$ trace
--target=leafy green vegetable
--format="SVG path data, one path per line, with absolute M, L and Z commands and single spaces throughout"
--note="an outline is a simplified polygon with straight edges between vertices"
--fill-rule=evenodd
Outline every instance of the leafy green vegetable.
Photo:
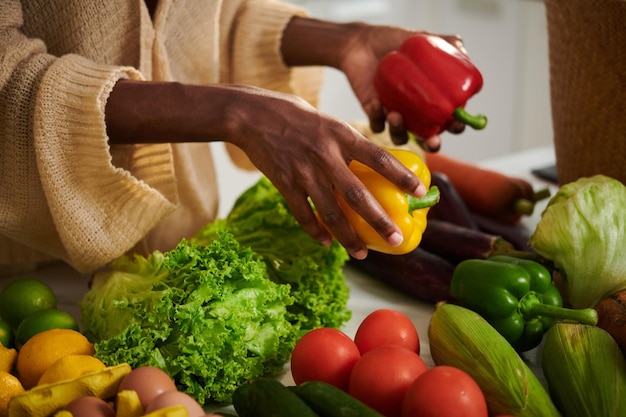
M 573 308 L 583 308 L 592 307 L 604 297 L 626 288 L 626 186 L 617 180 L 601 175 L 583 178 L 562 186 L 549 202 L 530 239 L 531 247 L 543 257 L 554 262 L 555 267 L 565 274 L 567 282 L 567 296 Z
M 302 333 L 317 327 L 339 327 L 351 318 L 347 305 L 349 290 L 342 270 L 348 257 L 347 252 L 336 242 L 327 248 L 311 238 L 299 225 L 288 209 L 283 197 L 267 179 L 263 178 L 239 197 L 228 217 L 207 225 L 190 241 L 184 240 L 173 250 L 165 253 L 155 252 L 147 257 L 122 257 L 113 262 L 110 269 L 96 275 L 89 291 L 80 303 L 85 334 L 95 344 L 96 355 L 107 364 L 127 362 L 132 366 L 151 365 L 161 368 L 173 377 L 179 387 L 203 404 L 208 402 L 229 403 L 236 387 L 250 379 L 277 374 L 288 360 L 296 341 Z
M 288 286 L 275 283 L 269 279 L 265 265 L 250 249 L 242 248 L 230 233 L 220 231 L 208 245 L 198 245 L 184 240 L 173 250 L 165 253 L 155 252 L 148 257 L 120 258 L 112 263 L 112 269 L 95 275 L 91 289 L 80 302 L 85 335 L 95 343 L 96 356 L 108 364 L 127 362 L 132 366 L 150 365 L 159 367 L 172 376 L 180 389 L 195 397 L 201 403 L 213 402 L 228 403 L 237 386 L 250 379 L 265 375 L 277 374 L 288 360 L 299 330 L 287 320 L 286 307 L 293 303 Z
M 339 327 L 349 320 L 351 313 L 346 306 L 349 295 L 349 291 L 342 268 L 348 258 L 347 251 L 335 241 L 328 247 L 323 246 L 304 231 L 290 212 L 283 197 L 266 177 L 262 177 L 257 183 L 243 193 L 236 201 L 228 216 L 204 227 L 192 240 L 197 243 L 209 244 L 220 230 L 228 230 L 242 246 L 249 247 L 265 261 L 272 280 L 279 283 L 288 283 L 291 287 L 291 294 L 295 299 L 294 304 L 288 307 L 288 317 L 289 321 L 300 326 L 302 332 L 319 327 Z

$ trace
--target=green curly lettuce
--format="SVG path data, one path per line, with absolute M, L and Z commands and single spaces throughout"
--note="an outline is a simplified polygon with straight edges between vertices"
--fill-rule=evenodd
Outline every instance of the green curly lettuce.
M 288 360 L 298 335 L 298 328 L 287 320 L 286 308 L 294 303 L 289 286 L 273 282 L 269 277 L 264 263 L 250 249 L 242 247 L 229 232 L 218 231 L 211 243 L 200 245 L 184 240 L 173 250 L 165 253 L 155 252 L 147 257 L 122 257 L 113 262 L 110 269 L 96 274 L 89 291 L 80 302 L 85 335 L 94 343 L 97 357 L 109 365 L 126 362 L 134 368 L 147 364 L 163 369 L 174 379 L 179 389 L 191 395 L 201 403 L 229 403 L 236 387 L 250 379 L 261 376 L 278 374 Z
M 228 230 L 242 246 L 249 247 L 262 258 L 266 265 L 271 279 L 278 283 L 288 283 L 291 287 L 291 294 L 295 300 L 288 308 L 288 320 L 305 332 L 318 327 L 331 327 L 338 328 L 350 319 L 351 313 L 347 308 L 349 290 L 343 272 L 343 267 L 348 258 L 347 250 L 335 241 L 328 247 L 321 244 L 310 236 L 297 222 L 289 210 L 284 198 L 266 177 L 262 177 L 259 181 L 239 196 L 227 217 L 216 221 L 201 229 L 192 240 L 197 243 L 208 244 L 212 241 L 220 230 Z
M 626 186 L 619 181 L 603 175 L 589 176 L 562 186 L 549 202 L 540 219 L 530 239 L 531 247 L 543 257 L 552 261 L 557 269 L 563 273 L 566 279 L 567 299 L 574 308 L 583 308 L 592 307 L 604 297 L 626 288 Z

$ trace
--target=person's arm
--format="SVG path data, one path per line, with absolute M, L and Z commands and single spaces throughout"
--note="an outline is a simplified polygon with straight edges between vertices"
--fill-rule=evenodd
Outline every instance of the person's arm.
M 372 167 L 408 193 L 420 197 L 427 191 L 418 177 L 385 150 L 367 140 L 344 122 L 323 114 L 299 97 L 246 86 L 228 85 L 200 86 L 139 81 L 119 80 L 106 103 L 105 116 L 111 143 L 143 143 L 223 140 L 239 147 L 248 155 L 257 168 L 267 176 L 284 196 L 295 218 L 311 236 L 321 242 L 329 243 L 333 235 L 356 258 L 366 257 L 367 249 L 347 221 L 337 202 L 337 194 L 347 202 L 392 245 L 399 245 L 403 239 L 398 227 L 371 194 L 348 168 L 348 162 L 358 160 Z M 320 223 L 309 202 L 310 197 L 324 225 Z
M 113 89 L 107 101 L 105 112 L 106 116 L 107 133 L 111 143 L 196 142 L 230 138 L 236 133 L 232 131 L 235 115 L 241 107 L 232 105 L 246 100 L 250 90 L 242 86 L 229 87 L 222 85 L 204 86 L 188 85 L 179 83 L 120 80 Z M 295 16 L 286 27 L 281 45 L 281 52 L 287 66 L 300 66 L 319 65 L 339 68 L 344 51 L 364 25 L 359 23 L 341 24 L 314 19 L 302 18 Z
M 359 32 L 365 29 L 366 25 L 362 23 L 338 23 L 309 18 L 294 16 L 284 30 L 281 45 L 281 53 L 287 66 L 303 66 L 320 65 L 339 69 L 342 59 L 345 55 L 345 51 L 356 38 Z
M 333 236 L 356 258 L 365 257 L 367 249 L 346 220 L 337 200 L 338 195 L 351 205 L 392 247 L 403 242 L 400 230 L 372 195 L 347 167 L 350 161 L 357 160 L 371 167 L 410 194 L 420 198 L 427 191 L 419 179 L 385 150 L 365 138 L 345 123 L 320 112 L 296 96 L 251 87 L 232 85 L 210 85 L 204 86 L 120 80 L 113 89 L 106 105 L 106 124 L 111 143 L 138 143 L 204 141 L 221 140 L 235 145 L 242 149 L 259 170 L 269 178 L 284 196 L 295 218 L 311 236 L 322 242 L 329 242 Z M 284 31 L 281 49 L 285 62 L 292 66 L 313 64 L 336 67 L 351 75 L 363 66 L 371 71 L 378 59 L 391 48 L 397 47 L 400 37 L 410 33 L 402 29 L 394 29 L 375 48 L 368 45 L 371 36 L 382 36 L 388 30 L 364 24 L 339 24 L 304 18 L 293 17 Z M 371 79 L 366 74 L 360 78 L 368 81 L 362 91 L 368 93 Z M 313 211 L 309 199 L 314 205 L 323 226 Z
M 387 113 L 380 102 L 373 86 L 374 74 L 381 59 L 389 52 L 398 48 L 405 39 L 418 32 L 394 26 L 374 25 L 360 22 L 338 23 L 297 16 L 292 18 L 283 33 L 281 52 L 285 63 L 290 66 L 321 65 L 332 67 L 341 71 L 346 75 L 355 94 L 368 117 L 372 131 L 381 133 L 387 124 L 391 138 L 398 144 L 406 143 L 408 136 L 401 114 L 394 112 Z M 437 134 L 419 144 L 428 151 L 435 151 L 439 149 L 441 140 Z M 465 53 L 461 38 L 453 35 L 441 35 L 441 37 Z M 465 126 L 460 122 L 454 122 L 447 131 L 453 133 L 461 133 Z
M 105 118 L 109 142 L 113 144 L 150 143 L 204 142 L 232 136 L 230 119 L 234 113 L 229 110 L 240 91 L 234 88 L 189 85 L 172 82 L 157 82 L 122 79 L 117 82 L 109 95 L 105 109 Z

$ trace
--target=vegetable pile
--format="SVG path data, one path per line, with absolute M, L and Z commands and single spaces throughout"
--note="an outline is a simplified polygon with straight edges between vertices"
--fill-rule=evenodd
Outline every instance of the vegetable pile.
M 341 270 L 348 254 L 337 244 L 326 247 L 313 240 L 296 223 L 278 192 L 265 178 L 239 197 L 228 218 L 206 226 L 192 241 L 182 240 L 175 249 L 165 253 L 155 252 L 148 256 L 122 257 L 112 263 L 111 268 L 95 275 L 90 290 L 80 302 L 85 333 L 94 343 L 97 357 L 107 364 L 128 363 L 134 368 L 148 365 L 163 369 L 174 379 L 178 387 L 201 403 L 229 403 L 236 387 L 255 377 L 277 374 L 284 366 L 299 335 L 311 328 L 322 326 L 339 326 L 349 319 L 350 313 L 346 306 L 348 290 Z
M 499 234 L 490 235 L 480 228 L 473 214 L 445 176 L 438 180 L 444 207 L 434 206 L 420 247 L 408 254 L 394 257 L 375 253 L 366 260 L 351 263 L 376 278 L 417 297 L 437 304 L 429 325 L 429 348 L 436 368 L 450 366 L 464 371 L 477 383 L 487 403 L 489 415 L 574 417 L 607 416 L 614 417 L 626 415 L 626 262 L 626 186 L 615 179 L 600 175 L 563 185 L 548 203 L 534 232 L 526 234 L 524 246 Z M 502 231 L 510 231 L 505 225 L 517 228 L 519 219 L 505 205 L 499 209 L 503 215 L 497 222 Z M 387 372 L 394 362 L 389 358 L 379 363 L 378 372 Z M 536 355 L 539 368 L 532 370 L 526 361 Z M 365 402 L 376 396 L 371 393 L 360 398 Z M 383 415 L 398 415 L 384 411 Z
M 428 209 L 427 225 L 418 247 L 407 253 L 398 255 L 372 250 L 365 260 L 350 259 L 351 265 L 401 291 L 428 302 L 456 301 L 449 289 L 455 267 L 462 261 L 472 259 L 484 259 L 498 255 L 509 255 L 538 258 L 529 245 L 530 232 L 521 221 L 524 215 L 531 215 L 537 201 L 550 195 L 548 190 L 534 191 L 531 184 L 520 178 L 511 177 L 439 154 L 426 154 L 425 159 L 428 166 L 431 188 L 439 190 L 439 202 Z
M 452 416 L 457 415 L 467 417 L 488 417 L 487 402 L 478 384 L 467 372 L 453 366 L 436 366 L 429 368 L 421 357 L 419 335 L 410 318 L 398 311 L 390 309 L 380 309 L 372 312 L 360 323 L 354 340 L 338 329 L 320 328 L 309 331 L 296 343 L 291 360 L 291 370 L 296 386 L 285 386 L 276 380 L 256 379 L 238 388 L 233 397 L 235 408 L 241 417 L 294 416 L 343 417 L 347 416 L 376 417 Z

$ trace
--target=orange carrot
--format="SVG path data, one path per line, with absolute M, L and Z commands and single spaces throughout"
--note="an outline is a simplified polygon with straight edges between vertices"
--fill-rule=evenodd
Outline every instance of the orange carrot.
M 439 153 L 425 153 L 425 162 L 431 172 L 439 172 L 446 175 L 470 210 L 489 216 L 497 220 L 513 223 L 518 222 L 522 215 L 530 215 L 539 196 L 535 193 L 531 184 L 522 178 L 513 177 L 467 162 Z M 540 198 L 543 198 L 545 193 L 541 193 Z

